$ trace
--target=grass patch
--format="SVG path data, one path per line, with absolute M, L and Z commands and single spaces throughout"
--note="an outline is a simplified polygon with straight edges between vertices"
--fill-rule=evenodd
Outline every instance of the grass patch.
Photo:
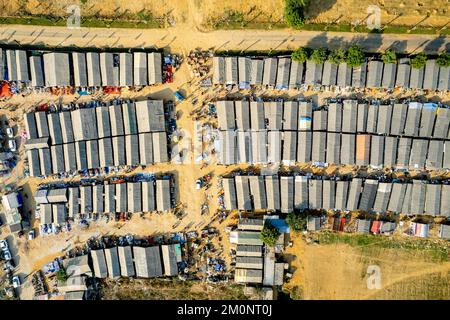
M 359 247 L 363 251 L 371 251 L 379 249 L 393 249 L 419 252 L 423 253 L 425 257 L 434 262 L 444 262 L 449 260 L 450 248 L 450 244 L 446 242 L 436 241 L 424 239 L 412 239 L 414 238 L 402 239 L 374 235 L 358 234 L 353 234 L 326 232 L 321 232 L 317 234 L 319 243 L 324 245 L 337 244 L 346 244 L 355 247 Z

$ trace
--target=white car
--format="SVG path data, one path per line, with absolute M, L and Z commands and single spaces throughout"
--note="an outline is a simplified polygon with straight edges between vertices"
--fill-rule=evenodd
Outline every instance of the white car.
M 3 250 L 3 256 L 5 261 L 9 261 L 12 260 L 12 257 L 10 252 L 9 249 L 5 249 L 7 250 Z
M 7 135 L 9 138 L 13 138 L 14 136 L 13 129 L 11 127 L 7 127 L 6 130 Z
M 17 275 L 13 277 L 12 280 L 13 287 L 16 288 L 20 287 L 21 284 L 19 276 L 17 276 Z
M 0 249 L 3 251 L 5 251 L 9 249 L 9 248 L 8 244 L 6 240 L 0 240 Z
M 35 235 L 35 231 L 34 230 L 30 230 L 32 231 L 29 231 L 28 235 L 28 239 L 30 240 L 34 239 Z
M 15 152 L 16 150 L 16 144 L 15 140 L 8 140 L 8 146 L 11 152 Z

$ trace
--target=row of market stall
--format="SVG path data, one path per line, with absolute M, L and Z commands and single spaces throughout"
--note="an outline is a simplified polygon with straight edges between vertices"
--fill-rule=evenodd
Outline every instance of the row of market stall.
M 180 244 L 167 244 L 147 247 L 129 246 L 120 246 L 95 250 L 91 250 L 90 254 L 92 258 L 94 276 L 98 278 L 108 278 L 115 279 L 123 277 L 151 278 L 165 276 L 175 276 L 179 273 L 178 263 L 182 261 L 182 257 Z
M 360 211 L 383 213 L 391 212 L 412 215 L 450 216 L 450 186 L 449 181 L 432 181 L 414 180 L 410 182 L 386 182 L 373 179 L 355 178 L 348 180 L 324 179 L 320 177 L 296 176 L 249 176 L 237 175 L 233 177 L 226 177 L 222 180 L 224 192 L 224 203 L 226 210 L 246 210 L 279 211 L 286 213 L 298 210 L 310 209 L 315 210 Z
M 305 85 L 336 86 L 342 88 L 380 88 L 391 89 L 397 87 L 408 89 L 418 89 L 446 91 L 450 89 L 450 67 L 440 67 L 434 59 L 429 59 L 424 67 L 417 69 L 412 67 L 409 58 L 398 59 L 396 63 L 385 63 L 376 59 L 366 60 L 361 66 L 351 68 L 346 62 L 335 64 L 329 60 L 318 64 L 309 59 L 305 63 L 294 61 L 288 56 L 259 58 L 241 57 L 230 57 L 214 56 L 213 61 L 213 84 L 232 86 L 237 86 L 241 89 L 248 89 L 254 86 L 264 86 L 274 89 L 297 89 Z
M 413 138 L 391 136 L 313 131 L 263 131 L 219 131 L 217 144 L 218 148 L 216 156 L 219 164 L 227 165 L 236 164 L 277 164 L 292 165 L 311 162 L 316 166 L 341 165 L 347 165 L 370 166 L 376 169 L 386 167 L 401 170 L 435 170 L 450 169 L 450 141 Z
M 325 105 L 315 109 L 310 101 L 250 101 L 246 100 L 236 101 L 228 100 L 216 102 L 219 130 L 234 130 L 245 131 L 254 130 L 305 131 L 309 130 L 350 133 L 364 133 L 427 138 L 450 139 L 450 107 L 433 103 L 410 102 L 384 103 L 378 100 L 369 101 L 347 100 L 334 102 L 330 101 Z
M 112 183 L 101 183 L 93 185 L 84 185 L 53 188 L 49 189 L 44 186 L 37 190 L 34 196 L 34 200 L 38 206 L 41 225 L 62 225 L 69 219 L 73 220 L 78 219 L 85 219 L 94 214 L 117 213 L 166 212 L 170 210 L 173 206 L 173 196 L 172 181 L 169 176 L 149 181 L 144 181 Z
M 56 52 L 6 49 L 0 48 L 0 80 L 12 82 L 20 82 L 32 87 L 110 87 L 144 86 L 163 83 L 163 57 L 161 52 L 122 52 L 118 53 L 106 52 Z
M 39 111 L 24 114 L 24 120 L 27 139 L 25 145 L 31 176 L 46 176 L 58 173 L 84 171 L 89 169 L 125 166 L 146 165 L 169 161 L 168 140 L 165 112 L 163 101 L 159 100 L 147 100 L 143 101 L 131 101 L 123 103 L 117 103 L 107 106 L 98 106 L 80 107 L 70 111 L 52 112 Z

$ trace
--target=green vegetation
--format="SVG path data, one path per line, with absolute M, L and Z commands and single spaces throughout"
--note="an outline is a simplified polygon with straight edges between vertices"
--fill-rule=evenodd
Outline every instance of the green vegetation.
M 353 45 L 348 48 L 346 61 L 349 67 L 357 67 L 361 65 L 365 60 L 365 55 L 361 48 L 357 45 Z
M 286 222 L 289 226 L 291 230 L 296 231 L 301 231 L 306 230 L 306 226 L 307 222 L 306 220 L 306 216 L 304 213 L 292 212 L 288 214 L 286 218 Z
M 320 64 L 326 61 L 328 55 L 327 54 L 327 49 L 325 48 L 319 48 L 314 50 L 313 51 L 310 58 L 310 59 L 317 64 Z
M 389 49 L 383 53 L 381 57 L 382 61 L 386 64 L 390 63 L 393 64 L 397 63 L 397 58 L 396 54 L 393 50 Z
M 417 69 L 419 69 L 425 66 L 428 59 L 426 54 L 422 52 L 411 58 L 411 67 Z
M 262 230 L 260 235 L 261 239 L 266 245 L 270 246 L 274 246 L 278 239 L 280 235 L 280 233 L 277 228 L 273 226 L 270 222 L 266 222 Z
M 441 262 L 448 261 L 450 252 L 450 243 L 423 239 L 412 239 L 414 238 L 402 239 L 366 234 L 351 234 L 327 232 L 322 232 L 317 235 L 320 244 L 336 244 L 334 243 L 346 244 L 352 246 L 359 247 L 363 250 L 388 249 L 395 249 L 411 251 L 419 251 L 425 254 L 430 261 Z
M 332 63 L 337 65 L 343 62 L 345 62 L 346 56 L 346 50 L 341 48 L 342 49 L 336 49 L 331 51 L 328 57 L 328 58 L 331 62 Z
M 442 67 L 450 67 L 450 53 L 444 52 L 440 54 L 436 61 L 437 64 Z
M 300 47 L 300 48 L 293 52 L 291 56 L 292 60 L 302 63 L 309 59 L 310 55 L 310 49 L 305 47 Z
M 285 0 L 285 7 L 284 14 L 286 23 L 291 27 L 295 28 L 299 28 L 303 26 L 305 22 L 304 8 L 308 5 L 308 0 Z
M 66 272 L 65 268 L 61 267 L 58 271 L 57 270 L 56 277 L 59 282 L 66 282 L 69 277 Z

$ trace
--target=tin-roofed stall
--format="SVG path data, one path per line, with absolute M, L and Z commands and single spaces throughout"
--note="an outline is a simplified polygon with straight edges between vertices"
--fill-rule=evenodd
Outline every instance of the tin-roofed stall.
M 224 84 L 225 82 L 225 59 L 224 57 L 214 56 L 213 59 L 213 76 L 212 80 L 213 84 Z
M 30 139 L 26 140 L 25 145 L 25 149 L 28 150 L 44 148 L 48 148 L 49 146 L 49 139 L 48 137 L 44 137 L 42 138 Z
M 100 67 L 100 54 L 97 52 L 87 52 L 86 55 L 87 76 L 88 82 L 88 86 L 93 87 L 100 87 L 102 84 L 101 72 Z
M 313 209 L 318 210 L 322 209 L 323 191 L 323 182 L 324 181 L 320 180 L 309 179 L 308 184 L 309 195 L 308 196 L 309 205 L 309 209 Z
M 263 130 L 265 131 L 252 131 L 251 133 L 252 149 L 253 163 L 256 164 L 265 164 L 268 162 L 267 139 L 267 131 Z
M 122 106 L 119 104 L 114 104 L 108 107 L 110 119 L 111 133 L 112 136 L 119 136 L 124 135 L 124 123 L 122 110 Z
M 297 158 L 297 162 L 302 163 L 306 163 L 310 161 L 311 161 L 312 143 L 312 132 L 308 131 L 307 132 L 303 131 L 299 131 L 298 134 L 298 139 Z
M 448 67 L 440 66 L 439 71 L 438 87 L 436 88 L 440 91 L 443 91 L 450 90 L 450 67 Z
M 323 69 L 322 81 L 322 85 L 328 86 L 332 86 L 336 85 L 338 69 L 338 65 L 335 64 L 328 60 L 324 62 Z
M 169 211 L 171 208 L 171 197 L 170 184 L 170 180 L 166 179 L 159 179 L 157 180 L 156 181 L 156 207 L 157 211 L 162 212 Z
M 236 283 L 253 283 L 258 284 L 262 283 L 263 279 L 263 274 L 262 270 L 242 269 L 235 269 L 235 272 L 234 279 Z
M 72 188 L 68 188 L 68 217 L 73 219 L 73 218 L 77 217 L 80 213 L 79 204 L 80 195 L 79 188 L 77 187 L 70 187 Z
M 443 168 L 444 145 L 444 141 L 435 140 L 431 140 L 429 143 L 428 151 L 425 166 L 427 170 L 438 170 Z
M 88 165 L 87 161 L 86 142 L 87 141 L 77 141 L 76 143 L 75 141 L 76 159 L 76 166 L 79 171 L 87 169 Z
M 108 277 L 108 270 L 105 257 L 105 254 L 103 249 L 100 249 L 96 250 L 91 250 L 90 253 L 91 254 L 95 277 L 100 278 L 104 278 Z
M 35 139 L 39 137 L 37 128 L 35 114 L 33 113 L 24 113 L 24 123 L 25 129 L 27 133 L 27 138 L 30 139 Z
M 377 128 L 378 118 L 380 106 L 377 104 L 371 104 L 368 106 L 367 121 L 366 128 L 366 132 L 371 133 L 377 133 Z
M 142 248 L 144 247 L 133 247 L 135 267 L 136 269 L 136 276 L 142 278 L 149 278 L 158 277 L 163 275 L 161 261 L 160 250 L 158 246 Z
M 9 49 L 5 50 L 6 55 L 6 70 L 8 74 L 5 78 L 7 78 L 5 80 L 13 81 L 17 81 L 18 79 L 17 69 L 16 52 L 15 50 L 7 50 Z
M 336 190 L 335 205 L 335 209 L 342 211 L 346 210 L 347 206 L 347 200 L 349 184 L 349 181 L 337 181 L 336 184 Z
M 439 184 L 427 184 L 426 187 L 426 195 L 425 202 L 424 213 L 430 215 L 437 216 L 441 215 L 440 209 L 441 199 L 441 185 Z
M 92 208 L 92 212 L 95 213 L 101 213 L 105 212 L 104 209 L 104 201 L 103 186 L 102 184 L 98 184 L 93 186 L 92 187 L 92 193 L 93 191 L 92 198 L 93 205 Z
M 444 108 L 440 107 L 442 108 L 437 108 L 436 113 L 436 120 L 433 133 L 433 137 L 435 138 L 439 138 L 444 139 L 448 137 L 450 121 L 450 108 Z
M 414 215 L 419 215 L 424 213 L 426 190 L 427 184 L 421 181 L 418 181 L 414 180 L 412 185 L 411 198 L 411 204 L 410 213 Z
M 282 213 L 289 213 L 293 211 L 294 207 L 294 177 L 292 176 L 281 176 L 280 179 L 280 189 L 281 203 L 280 201 L 281 208 L 280 208 Z
M 58 189 L 52 189 L 48 190 L 47 195 L 47 201 L 50 203 L 63 203 L 68 201 L 67 194 L 67 189 L 65 188 L 60 188 Z
M 218 154 L 218 162 L 225 165 L 234 164 L 236 163 L 236 135 L 235 131 L 218 131 L 220 146 Z
M 437 110 L 437 105 L 434 103 L 424 103 L 422 109 L 419 128 L 419 136 L 427 138 L 432 136 Z
M 411 213 L 411 201 L 413 185 L 412 183 L 408 183 L 406 186 L 406 190 L 404 195 L 403 202 L 401 209 L 401 212 L 405 214 L 410 215 Z
M 252 59 L 251 61 L 251 65 L 250 84 L 253 85 L 261 85 L 263 80 L 263 75 L 264 61 L 260 59 Z
M 428 140 L 422 139 L 413 139 L 410 158 L 409 165 L 410 168 L 415 169 L 423 169 L 425 166 L 426 159 L 428 148 Z
M 115 213 L 116 211 L 115 191 L 115 185 L 113 184 L 105 184 L 104 187 L 104 212 L 109 213 Z
M 298 103 L 295 101 L 285 101 L 284 104 L 283 117 L 282 126 L 283 130 L 297 130 L 298 118 L 298 109 L 299 111 Z
M 142 191 L 142 211 L 145 212 L 152 212 L 156 210 L 155 190 L 155 186 L 153 181 L 143 181 L 142 183 L 141 181 Z
M 389 134 L 392 118 L 392 113 L 393 109 L 392 105 L 386 104 L 381 104 L 378 108 L 378 118 L 376 126 L 376 132 L 379 134 Z
M 405 88 L 409 88 L 410 75 L 411 71 L 410 60 L 409 58 L 402 58 L 398 60 L 397 74 L 396 79 L 395 86 Z
M 323 194 L 322 204 L 322 208 L 326 210 L 333 210 L 335 207 L 335 201 L 336 185 L 336 181 L 332 180 L 324 180 L 323 183 L 323 189 L 322 196 Z
M 137 123 L 136 112 L 136 108 L 134 102 L 130 102 L 126 103 L 123 103 L 122 106 L 123 119 L 124 129 L 124 133 L 125 135 L 132 134 L 137 134 L 138 132 Z
M 112 137 L 113 156 L 114 162 L 114 166 L 119 166 L 126 165 L 125 141 L 125 137 L 123 136 Z
M 289 81 L 289 74 L 290 70 L 291 60 L 290 58 L 279 58 L 278 60 L 278 64 L 276 80 L 276 89 L 288 89 Z
M 130 246 L 119 246 L 118 248 L 117 246 L 119 259 L 120 268 L 120 272 L 121 276 L 126 277 L 133 277 L 135 276 L 135 272 L 132 253 L 132 247 Z
M 40 169 L 41 175 L 46 176 L 50 175 L 53 173 L 52 169 L 52 165 L 50 149 L 48 148 L 44 148 L 38 150 L 40 165 Z
M 383 62 L 374 60 L 370 61 L 369 60 L 368 66 L 367 79 L 366 86 L 370 88 L 377 88 L 381 87 L 382 82 L 383 68 Z
M 250 130 L 250 105 L 248 101 L 244 100 L 240 101 L 236 101 L 234 105 L 235 110 L 236 122 L 236 128 L 239 130 Z
M 352 70 L 350 66 L 348 66 L 346 62 L 343 62 L 338 65 L 337 80 L 337 86 L 341 87 L 342 88 L 349 87 L 351 86 L 352 78 Z
M 141 133 L 138 135 L 139 147 L 140 163 L 141 165 L 145 165 L 152 164 L 153 162 L 153 150 L 152 133 L 148 132 L 149 133 Z
M 55 145 L 50 147 L 50 148 L 52 163 L 51 162 L 53 173 L 55 174 L 60 173 L 65 171 L 63 147 L 62 145 Z
M 327 110 L 317 110 L 313 112 L 313 130 L 316 131 L 323 131 L 327 130 L 328 112 Z
M 289 89 L 296 89 L 300 87 L 301 86 L 303 82 L 303 78 L 304 64 L 303 62 L 299 62 L 292 60 L 291 63 L 290 75 L 289 80 Z
M 384 145 L 385 137 L 383 136 L 378 136 L 372 135 L 371 138 L 370 162 L 370 165 L 374 167 L 380 168 L 383 166 L 384 162 L 383 155 L 384 157 Z
M 263 268 L 263 258 L 261 257 L 246 257 L 238 256 L 236 259 L 236 268 L 241 269 L 258 269 L 262 270 Z
M 333 132 L 341 132 L 342 130 L 342 104 L 340 103 L 330 103 L 328 106 L 327 130 Z
M 314 131 L 313 134 L 313 140 L 311 156 L 311 161 L 316 162 L 325 163 L 326 159 L 326 155 L 325 151 L 327 142 L 327 133 L 325 132 Z
M 371 222 L 370 220 L 357 219 L 357 232 L 360 233 L 367 234 L 370 232 Z
M 248 178 L 250 190 L 251 197 L 253 201 L 253 208 L 256 210 L 262 210 L 267 208 L 266 192 L 265 191 L 264 177 L 262 176 L 249 176 Z
M 74 85 L 77 87 L 83 87 L 88 86 L 87 64 L 86 59 L 86 54 L 83 52 L 72 52 L 71 55 L 72 55 L 73 69 Z
M 116 208 L 116 212 L 127 212 L 128 207 L 127 204 L 127 185 L 124 183 L 119 183 L 121 184 L 116 184 L 115 189 Z
M 267 197 L 267 209 L 270 210 L 279 210 L 280 208 L 280 187 L 279 180 L 277 176 L 265 176 L 266 193 Z
M 392 113 L 390 121 L 390 134 L 393 135 L 399 135 L 403 134 L 405 126 L 407 115 L 408 109 L 408 105 L 406 104 L 395 103 L 393 106 Z
M 133 73 L 134 85 L 137 86 L 144 86 L 148 84 L 148 78 L 147 80 L 148 75 L 147 68 L 147 53 L 143 52 L 134 52 L 133 55 Z
M 95 108 L 96 114 L 97 124 L 98 138 L 103 138 L 112 136 L 111 135 L 111 128 L 109 111 L 109 107 L 107 106 L 99 106 Z
M 64 159 L 65 170 L 66 172 L 75 171 L 77 170 L 77 165 L 76 148 L 74 143 L 68 143 L 63 145 Z
M 355 133 L 357 128 L 357 101 L 355 100 L 345 100 L 343 101 L 342 110 L 342 132 L 349 133 Z
M 36 122 L 38 137 L 50 137 L 49 130 L 46 112 L 43 111 L 38 112 L 34 113 Z
M 357 132 L 367 132 L 367 131 L 368 111 L 369 107 L 367 103 L 359 103 L 357 107 Z
M 90 140 L 86 141 L 86 148 L 87 164 L 87 168 L 90 169 L 98 168 L 100 167 L 99 156 L 99 152 L 98 141 L 96 140 Z
M 111 248 L 105 248 L 104 250 L 109 278 L 113 279 L 117 279 L 121 276 L 121 272 L 118 253 L 118 249 L 117 247 L 113 247 Z
M 238 62 L 237 57 L 225 57 L 225 82 L 223 82 L 227 85 L 234 85 L 238 84 Z
M 34 87 L 41 87 L 45 86 L 44 71 L 43 63 L 43 59 L 41 55 L 36 55 L 38 56 L 31 56 L 29 59 L 30 68 L 31 80 L 31 85 Z
M 410 76 L 410 80 L 409 87 L 412 89 L 422 89 L 423 87 L 424 75 L 425 67 L 417 68 L 412 67 L 411 69 Z
M 48 224 L 52 224 L 53 220 L 53 215 L 52 211 L 53 205 L 51 204 L 41 204 L 39 205 L 40 211 L 40 224 L 43 225 Z
M 426 62 L 425 68 L 423 85 L 423 89 L 432 90 L 437 90 L 439 71 L 439 65 L 437 65 L 436 60 L 432 59 L 431 59 Z
M 249 89 L 250 87 L 250 79 L 252 68 L 252 61 L 250 58 L 246 57 L 238 57 L 238 72 L 239 88 L 242 89 Z
M 232 101 L 226 100 L 228 101 L 217 101 L 216 106 L 218 119 L 219 129 L 222 130 L 232 130 L 236 129 L 235 120 L 236 118 L 235 113 L 234 102 Z
M 64 111 L 59 113 L 59 120 L 61 128 L 62 140 L 63 143 L 70 143 L 74 141 L 74 135 L 71 116 L 71 112 L 67 111 Z
M 237 201 L 236 194 L 235 179 L 233 178 L 222 178 L 222 183 L 224 191 L 224 205 L 226 210 L 233 210 L 237 209 Z
M 132 135 L 127 135 L 126 134 L 125 139 L 126 161 L 127 165 L 132 165 L 132 166 L 136 165 L 140 163 L 139 154 L 139 145 L 138 136 L 135 134 Z
M 384 66 L 383 70 L 382 83 L 382 87 L 385 88 L 394 88 L 397 70 L 397 64 L 395 63 L 385 63 Z
M 398 213 L 402 212 L 403 201 L 405 196 L 405 193 L 407 188 L 407 184 L 401 183 L 392 183 L 392 189 L 388 205 L 387 210 L 390 211 Z
M 442 186 L 441 197 L 441 204 L 440 206 L 441 210 L 440 215 L 442 216 L 449 217 L 450 215 L 450 185 L 443 184 Z
M 367 212 L 372 210 L 375 200 L 377 193 L 378 185 L 378 181 L 376 180 L 366 179 L 364 183 L 363 192 L 362 190 L 361 196 L 358 207 L 358 209 L 362 210 Z
M 65 223 L 67 218 L 67 209 L 65 204 L 52 204 L 53 222 L 53 223 L 57 225 L 61 225 Z
M 169 276 L 175 276 L 178 274 L 178 270 L 176 254 L 176 246 L 175 244 L 171 244 L 169 245 L 162 245 L 161 248 L 163 262 L 164 268 L 164 275 Z
M 159 163 L 168 162 L 169 160 L 168 151 L 167 140 L 167 136 L 166 132 L 156 132 L 152 133 L 153 155 L 153 159 L 154 163 Z
M 341 137 L 340 133 L 329 132 L 328 131 L 326 141 L 327 139 L 326 154 L 326 162 L 332 164 L 340 164 L 340 159 L 341 159 L 340 155 L 341 143 Z
M 366 86 L 367 70 L 367 62 L 365 62 L 359 66 L 352 69 L 352 87 L 359 88 L 363 88 Z
M 294 191 L 295 189 L 294 197 L 294 208 L 298 210 L 303 210 L 308 208 L 309 206 L 308 180 L 309 179 L 305 176 L 295 176 L 294 181 Z
M 276 58 L 265 58 L 264 60 L 263 75 L 262 84 L 268 86 L 275 86 L 276 82 L 277 73 L 277 69 L 278 59 Z
M 250 195 L 249 180 L 247 176 L 236 176 L 235 178 L 236 194 L 237 202 L 237 206 L 239 210 L 250 210 L 252 209 L 252 205 Z
M 138 101 L 135 103 L 136 107 L 137 123 L 139 133 L 140 132 L 148 132 L 165 131 L 164 105 L 162 100 L 145 100 L 143 101 Z
M 158 84 L 163 82 L 162 69 L 162 54 L 159 52 L 151 52 L 153 53 L 149 53 L 147 58 L 148 60 L 148 82 L 150 85 L 154 84 Z
M 45 85 L 48 87 L 62 87 L 71 85 L 70 81 L 69 58 L 69 54 L 60 52 L 52 52 L 48 53 L 44 53 L 43 56 L 45 76 Z
M 397 167 L 402 168 L 406 168 L 409 166 L 412 140 L 411 138 L 401 138 L 398 140 L 397 163 Z
M 74 137 L 75 141 L 87 140 L 96 139 L 98 138 L 97 132 L 96 113 L 95 108 L 79 108 L 71 112 L 72 124 L 74 133 Z
M 27 52 L 24 50 L 15 50 L 16 64 L 17 76 L 17 80 L 20 81 L 25 82 L 29 82 L 30 80 L 28 66 L 28 61 Z
M 237 245 L 236 250 L 236 256 L 245 257 L 261 257 L 262 255 L 262 246 L 252 245 Z
M 349 185 L 349 189 L 346 209 L 352 211 L 354 211 L 358 209 L 359 201 L 362 189 L 363 181 L 361 178 L 353 178 Z
M 283 103 L 279 101 L 268 101 L 264 102 L 264 116 L 266 120 L 268 130 L 281 130 L 282 128 L 283 112 Z
M 306 62 L 305 83 L 305 84 L 309 85 L 320 84 L 322 80 L 323 63 L 319 64 L 317 64 L 311 60 L 307 60 Z
M 84 214 L 91 213 L 93 209 L 92 192 L 92 187 L 90 186 L 81 186 L 79 187 L 80 193 L 80 214 Z
M 356 136 L 355 134 L 341 134 L 341 150 L 340 155 L 341 157 L 340 162 L 341 164 L 354 165 L 355 163 L 355 156 L 356 144 L 355 140 Z
M 236 159 L 238 163 L 253 163 L 252 151 L 251 136 L 250 132 L 246 131 L 237 131 L 237 144 L 238 154 L 237 159 Z M 270 146 L 270 142 L 269 140 L 269 144 Z
M 297 141 L 297 132 L 295 131 L 284 131 L 283 134 L 283 151 L 282 160 L 286 162 L 287 164 L 291 163 L 295 163 L 296 159 Z
M 395 137 L 386 136 L 384 142 L 384 149 L 383 162 L 384 166 L 388 167 L 392 167 L 396 165 L 397 154 L 398 144 L 398 139 L 399 138 Z
M 98 142 L 99 161 L 99 165 L 101 168 L 114 166 L 113 150 L 112 146 L 112 142 L 111 138 L 105 138 L 103 139 L 99 139 Z
M 265 129 L 264 114 L 264 106 L 263 102 L 257 102 L 253 101 L 251 102 L 250 103 L 250 111 L 251 129 L 254 130 L 263 130 Z
M 139 182 L 129 182 L 125 185 L 127 185 L 128 204 L 127 208 L 128 208 L 127 212 L 141 212 L 142 210 L 142 202 L 141 183 Z
M 368 165 L 370 161 L 370 150 L 371 136 L 369 135 L 357 135 L 356 138 L 356 164 L 359 165 Z
M 123 52 L 119 53 L 119 85 L 123 87 L 129 86 L 133 86 L 133 55 L 130 53 Z

